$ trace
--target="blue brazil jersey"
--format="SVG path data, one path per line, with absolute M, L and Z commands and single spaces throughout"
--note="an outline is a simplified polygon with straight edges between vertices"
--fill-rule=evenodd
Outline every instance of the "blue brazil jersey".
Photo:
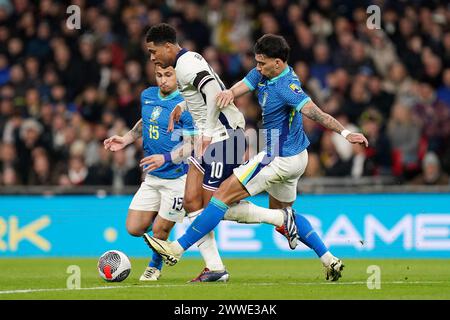
M 269 156 L 279 156 L 286 157 L 298 154 L 307 148 L 310 143 L 303 129 L 301 109 L 311 99 L 301 88 L 301 83 L 292 68 L 288 66 L 282 73 L 273 79 L 269 79 L 265 77 L 255 68 L 250 71 L 243 80 L 250 90 L 258 90 L 258 100 L 262 110 L 263 129 L 265 129 L 266 149 Z
M 183 112 L 179 122 L 174 124 L 174 132 L 167 132 L 170 114 L 176 105 L 184 100 L 178 90 L 165 97 L 162 97 L 158 87 L 149 87 L 141 93 L 141 109 L 143 130 L 142 131 L 144 153 L 145 157 L 155 154 L 163 154 L 173 151 L 182 141 L 182 135 L 194 135 L 195 133 L 191 116 L 187 111 Z M 177 164 L 170 162 L 166 162 L 159 168 L 148 173 L 160 178 L 169 179 L 175 179 L 187 173 L 187 165 L 183 163 Z

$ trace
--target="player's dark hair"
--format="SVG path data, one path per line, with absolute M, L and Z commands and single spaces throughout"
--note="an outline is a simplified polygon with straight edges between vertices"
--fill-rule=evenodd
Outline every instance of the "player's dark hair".
M 156 44 L 163 44 L 167 42 L 174 44 L 176 43 L 176 31 L 173 27 L 166 23 L 161 23 L 153 26 L 147 31 L 146 38 L 146 42 L 153 42 Z
M 286 40 L 281 36 L 276 35 L 272 34 L 266 34 L 259 38 L 254 46 L 254 50 L 255 54 L 262 54 L 270 58 L 278 58 L 285 62 L 289 59 L 290 48 Z

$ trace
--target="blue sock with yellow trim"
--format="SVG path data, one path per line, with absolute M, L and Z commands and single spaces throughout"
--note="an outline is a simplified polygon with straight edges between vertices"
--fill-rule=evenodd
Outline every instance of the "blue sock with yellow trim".
M 295 214 L 295 219 L 298 230 L 299 240 L 310 248 L 314 250 L 316 254 L 320 257 L 328 251 L 327 247 L 325 245 L 319 236 L 315 231 L 308 220 L 303 216 L 299 214 Z
M 216 198 L 212 197 L 207 207 L 203 211 L 193 222 L 186 231 L 184 235 L 177 240 L 180 245 L 186 250 L 194 244 L 204 236 L 214 229 L 223 218 L 225 214 L 229 207 L 224 203 Z

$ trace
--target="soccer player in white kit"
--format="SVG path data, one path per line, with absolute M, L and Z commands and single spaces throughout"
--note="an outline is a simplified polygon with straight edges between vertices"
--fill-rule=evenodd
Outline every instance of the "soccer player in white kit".
M 217 75 L 200 54 L 192 52 L 180 47 L 177 42 L 175 29 L 168 24 L 162 23 L 151 27 L 146 36 L 146 43 L 151 61 L 157 65 L 166 66 L 171 65 L 175 68 L 179 91 L 183 95 L 184 101 L 177 106 L 171 114 L 176 121 L 183 110 L 188 110 L 191 114 L 199 134 L 200 144 L 200 152 L 191 156 L 184 198 L 184 207 L 189 217 L 192 221 L 201 213 L 213 194 L 224 180 L 231 176 L 234 169 L 244 162 L 245 146 L 245 136 L 243 130 L 245 126 L 244 117 L 233 103 L 219 110 L 216 104 L 216 95 L 226 88 Z M 293 213 L 289 208 L 273 210 L 260 207 L 246 203 L 238 203 L 234 205 L 235 213 L 231 216 L 225 215 L 224 219 L 247 223 L 266 223 L 289 230 L 287 237 L 292 242 L 296 243 L 296 228 Z M 217 281 L 217 279 L 228 279 L 228 274 L 218 254 L 212 230 L 204 235 L 197 243 L 200 249 L 207 248 L 212 262 L 196 280 L 200 281 Z

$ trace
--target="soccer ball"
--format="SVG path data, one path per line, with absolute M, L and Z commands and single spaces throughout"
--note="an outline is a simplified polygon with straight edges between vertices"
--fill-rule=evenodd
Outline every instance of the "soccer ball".
M 109 282 L 121 282 L 127 278 L 131 271 L 131 264 L 129 259 L 123 252 L 115 250 L 109 250 L 100 256 L 97 267 L 100 275 L 103 279 Z

